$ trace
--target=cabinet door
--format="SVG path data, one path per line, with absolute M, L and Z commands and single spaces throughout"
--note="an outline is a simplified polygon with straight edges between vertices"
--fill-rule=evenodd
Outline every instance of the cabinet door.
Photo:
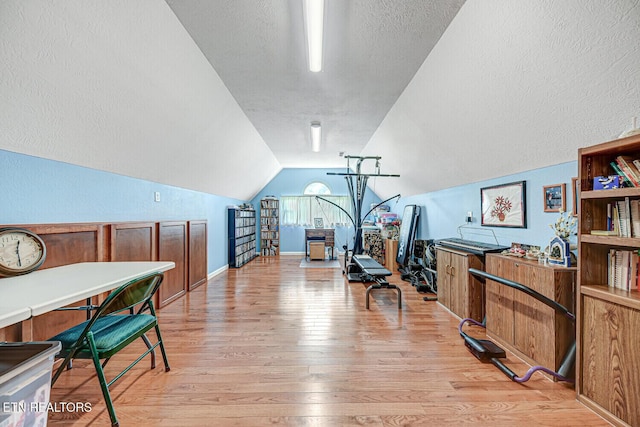
M 640 310 L 597 299 L 590 296 L 583 295 L 582 315 L 583 323 L 581 331 L 581 347 L 578 355 L 582 358 L 581 394 L 631 426 L 640 426 L 640 411 L 638 405 L 638 395 L 640 391 L 640 358 L 638 354 L 638 334 L 640 330 Z
M 159 239 L 158 248 L 158 261 L 173 261 L 176 267 L 164 273 L 164 279 L 158 291 L 158 307 L 164 306 L 186 293 L 187 273 L 187 224 L 183 221 L 177 221 L 175 222 L 165 222 L 159 223 L 158 235 Z
M 452 259 L 459 258 L 458 260 L 452 263 L 455 267 L 453 271 L 458 281 L 459 294 L 461 299 L 460 304 L 461 310 L 459 316 L 465 318 L 471 318 L 479 322 L 483 322 L 485 315 L 485 293 L 484 284 L 475 276 L 469 273 L 470 268 L 484 271 L 484 262 L 477 256 L 473 254 L 459 255 L 452 254 Z
M 515 290 L 491 280 L 486 280 L 486 327 L 488 332 L 492 335 L 510 344 L 514 344 L 514 332 L 513 328 L 514 320 L 514 294 Z M 500 277 L 511 280 L 514 276 L 512 261 L 501 257 L 488 255 L 486 259 L 486 268 L 488 273 Z
M 551 308 L 522 292 L 516 291 L 514 295 L 514 345 L 516 349 L 545 367 L 556 368 L 555 354 L 555 311 Z M 553 270 L 536 266 L 515 262 L 513 280 L 526 286 L 544 295 L 551 299 L 555 299 L 554 291 Z
M 467 317 L 468 285 L 467 287 L 468 266 L 467 257 L 452 253 L 450 256 L 450 264 L 451 266 L 449 271 L 451 295 L 451 310 L 458 316 L 462 318 Z
M 199 286 L 207 282 L 207 277 L 208 273 L 207 268 L 207 220 L 201 221 L 189 221 L 188 225 L 189 237 L 189 243 L 188 290 L 190 291 Z
M 450 309 L 451 305 L 450 278 L 449 273 L 450 267 L 450 254 L 449 252 L 437 249 L 436 253 L 437 267 L 436 266 L 437 274 L 437 290 L 438 302 L 444 306 Z

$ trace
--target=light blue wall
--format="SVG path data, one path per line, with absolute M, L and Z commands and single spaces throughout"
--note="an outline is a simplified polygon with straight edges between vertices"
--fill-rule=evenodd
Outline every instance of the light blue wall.
M 490 180 L 419 195 L 403 198 L 393 210 L 401 216 L 405 204 L 416 204 L 421 206 L 421 215 L 418 232 L 419 239 L 438 239 L 452 237 L 459 237 L 458 226 L 463 225 L 468 210 L 472 211 L 474 219 L 469 228 L 463 229 L 464 239 L 492 243 L 496 243 L 490 231 L 494 232 L 500 244 L 509 246 L 514 242 L 539 245 L 544 249 L 553 235 L 553 230 L 548 226 L 558 218 L 559 213 L 544 213 L 543 186 L 566 183 L 566 211 L 573 210 L 571 177 L 577 177 L 577 161 L 562 164 L 498 178 Z M 480 188 L 518 181 L 526 180 L 526 216 L 527 228 L 523 229 L 518 228 L 488 227 L 481 226 Z
M 278 198 L 282 196 L 301 195 L 308 184 L 315 181 L 320 181 L 328 186 L 333 195 L 349 195 L 345 177 L 333 175 L 327 175 L 327 172 L 344 172 L 345 168 L 330 169 L 308 168 L 304 169 L 288 168 L 282 170 L 251 202 L 259 213 L 259 200 L 269 194 Z M 305 251 L 304 227 L 281 226 L 280 249 L 282 253 L 291 252 L 301 253 Z M 337 227 L 335 236 L 336 246 L 342 252 L 342 246 L 348 243 L 349 248 L 353 248 L 353 226 L 348 227 Z M 363 203 L 363 210 L 368 211 L 371 204 L 381 202 L 380 198 L 368 188 Z
M 0 185 L 2 197 L 0 208 L 0 224 L 147 221 L 206 219 L 208 223 L 208 271 L 212 272 L 227 264 L 227 230 L 226 207 L 242 201 L 150 182 L 45 159 L 0 150 Z M 160 202 L 153 201 L 155 191 L 160 192 Z
M 3 198 L 0 207 L 0 224 L 141 221 L 204 219 L 208 220 L 208 271 L 212 272 L 227 264 L 227 230 L 226 207 L 243 201 L 183 189 L 6 151 L 0 150 L 0 187 Z M 567 210 L 573 209 L 572 201 L 571 178 L 577 175 L 577 162 L 563 164 L 435 192 L 402 198 L 398 204 L 390 203 L 391 209 L 401 215 L 405 204 L 417 204 L 423 208 L 417 237 L 437 239 L 458 236 L 457 227 L 463 224 L 467 211 L 472 210 L 474 217 L 473 227 L 481 230 L 466 230 L 464 238 L 486 242 L 493 242 L 490 229 L 494 231 L 500 243 L 506 245 L 517 242 L 546 246 L 553 233 L 549 226 L 559 216 L 555 213 L 543 213 L 543 185 L 566 183 Z M 526 180 L 527 229 L 516 229 L 480 226 L 480 188 L 521 180 Z M 266 195 L 300 195 L 309 182 L 320 181 L 328 185 L 333 194 L 346 195 L 348 191 L 344 177 L 326 175 L 327 172 L 340 172 L 345 169 L 283 169 L 251 202 L 259 211 L 259 200 Z M 304 252 L 304 229 L 300 227 L 281 227 L 281 252 Z M 336 232 L 336 245 L 340 248 L 348 241 L 350 247 L 353 242 L 353 229 L 339 228 Z M 367 207 L 381 200 L 369 189 L 363 206 Z M 161 202 L 154 202 L 153 194 L 160 191 Z

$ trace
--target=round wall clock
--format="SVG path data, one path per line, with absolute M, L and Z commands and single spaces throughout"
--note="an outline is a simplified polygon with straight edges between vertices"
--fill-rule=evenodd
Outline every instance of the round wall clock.
M 29 273 L 36 270 L 44 263 L 46 256 L 46 248 L 43 240 L 36 234 L 26 229 L 13 227 L 0 228 L 0 277 L 16 276 Z

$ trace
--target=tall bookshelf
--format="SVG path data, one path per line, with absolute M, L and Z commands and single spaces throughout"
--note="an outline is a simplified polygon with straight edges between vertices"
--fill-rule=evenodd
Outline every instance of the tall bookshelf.
M 228 261 L 230 267 L 238 268 L 250 261 L 256 257 L 256 215 L 254 209 L 232 208 L 228 208 L 228 226 L 229 254 Z
M 280 240 L 279 227 L 279 200 L 274 198 L 267 197 L 261 200 L 260 223 L 260 247 L 262 256 L 274 256 L 279 255 Z
M 578 277 L 576 385 L 577 399 L 616 426 L 640 425 L 640 411 L 638 405 L 638 395 L 640 387 L 640 293 L 637 289 L 623 290 L 608 286 L 608 258 L 611 249 L 637 251 L 640 247 L 640 238 L 596 235 L 591 230 L 605 230 L 607 226 L 607 204 L 627 199 L 640 199 L 640 187 L 624 188 L 605 190 L 593 190 L 595 177 L 616 174 L 610 164 L 620 155 L 629 156 L 634 159 L 640 159 L 640 134 L 580 149 L 578 153 L 579 181 L 580 181 Z

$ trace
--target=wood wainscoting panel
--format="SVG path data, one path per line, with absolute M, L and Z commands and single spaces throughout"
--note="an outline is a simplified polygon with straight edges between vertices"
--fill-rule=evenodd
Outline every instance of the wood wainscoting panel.
M 110 224 L 110 261 L 157 261 L 157 223 L 153 222 L 129 222 L 125 223 Z
M 106 261 L 106 254 L 104 241 L 105 225 L 93 223 L 25 225 L 18 226 L 31 230 L 40 236 L 45 243 L 47 251 L 46 259 L 42 269 L 83 262 L 95 262 Z M 32 335 L 30 339 L 36 341 L 45 340 L 70 327 L 86 320 L 86 311 L 55 311 L 32 318 Z M 78 306 L 85 305 L 86 301 L 80 301 L 69 306 Z M 24 331 L 23 336 L 28 337 L 29 333 Z M 50 286 L 56 286 L 55 282 Z M 96 296 L 94 303 L 98 301 Z
M 208 271 L 207 240 L 207 220 L 188 221 L 188 237 L 189 247 L 188 257 L 189 261 L 188 270 L 188 290 L 190 291 L 207 282 Z
M 158 261 L 173 261 L 175 264 L 175 268 L 165 272 L 164 280 L 158 291 L 157 307 L 159 308 L 164 306 L 186 293 L 187 285 L 187 269 L 188 265 L 187 260 L 188 249 L 187 242 L 187 221 L 171 221 L 169 222 L 160 222 L 158 228 Z

